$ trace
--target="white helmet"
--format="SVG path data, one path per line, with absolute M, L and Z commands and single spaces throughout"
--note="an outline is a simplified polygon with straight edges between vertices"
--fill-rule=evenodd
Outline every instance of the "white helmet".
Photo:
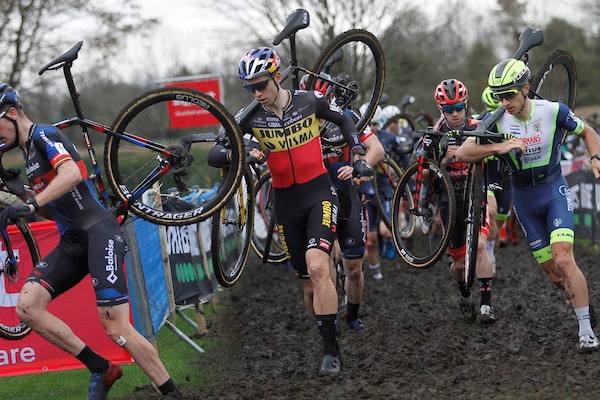
M 382 117 L 386 122 L 391 118 L 399 115 L 400 114 L 400 110 L 397 106 L 393 105 L 388 105 L 382 109 Z
M 376 108 L 371 120 L 372 121 L 380 122 L 380 121 L 382 117 L 382 108 L 378 105 Z M 369 105 L 367 102 L 359 107 L 359 111 L 361 115 L 364 115 Z

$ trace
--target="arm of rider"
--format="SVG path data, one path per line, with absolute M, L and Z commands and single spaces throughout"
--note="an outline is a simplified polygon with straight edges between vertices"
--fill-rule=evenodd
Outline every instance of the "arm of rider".
M 526 144 L 521 139 L 513 138 L 509 140 L 498 143 L 480 144 L 473 138 L 467 138 L 456 151 L 454 155 L 458 161 L 472 163 L 480 161 L 485 158 L 492 155 L 506 154 L 515 149 L 520 148 L 522 152 L 525 152 Z
M 583 130 L 580 135 L 583 140 L 590 155 L 591 156 L 600 155 L 600 141 L 597 132 L 590 126 L 586 124 Z M 592 170 L 596 179 L 600 179 L 600 160 L 597 157 L 591 158 L 591 162 Z
M 375 135 L 370 135 L 363 143 L 366 148 L 366 154 L 360 158 L 365 160 L 367 164 L 372 168 L 384 159 L 385 151 L 380 141 Z M 345 180 L 352 178 L 354 170 L 351 166 L 345 165 L 338 170 L 338 179 Z M 354 181 L 358 184 L 358 183 L 369 180 L 373 177 L 370 176 L 362 176 Z
M 454 163 L 458 161 L 456 155 L 456 153 L 459 147 L 455 145 L 452 145 L 447 147 L 446 153 L 444 157 L 441 161 L 441 165 L 448 165 Z
M 35 197 L 36 202 L 40 208 L 53 201 L 65 195 L 76 186 L 83 181 L 83 177 L 75 161 L 69 160 L 59 166 L 56 171 L 56 176 L 42 192 L 38 193 Z

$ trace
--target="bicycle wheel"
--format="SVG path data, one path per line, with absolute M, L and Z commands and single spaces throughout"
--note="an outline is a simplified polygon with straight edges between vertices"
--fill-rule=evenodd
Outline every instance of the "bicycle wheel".
M 381 97 L 383 89 L 385 64 L 383 50 L 377 38 L 370 32 L 360 29 L 353 29 L 336 36 L 322 52 L 318 58 L 312 71 L 316 73 L 324 72 L 333 77 L 349 76 L 352 82 L 346 86 L 359 89 L 343 103 L 364 104 L 368 102 L 369 106 L 356 124 L 357 132 L 361 132 L 365 129 L 373 115 Z M 314 90 L 316 79 L 309 79 L 308 87 Z M 342 55 L 341 60 L 337 55 Z M 337 104 L 342 108 L 342 104 Z
M 112 125 L 116 133 L 126 133 L 136 137 L 124 139 L 109 134 L 105 143 L 105 167 L 108 181 L 117 199 L 117 206 L 130 207 L 133 213 L 153 223 L 167 225 L 182 225 L 194 223 L 204 220 L 223 207 L 232 196 L 237 188 L 241 174 L 243 149 L 239 127 L 229 112 L 211 96 L 189 88 L 169 87 L 149 91 L 134 100 L 123 109 Z M 161 206 L 168 197 L 162 195 L 172 188 L 182 197 L 193 195 L 194 187 L 214 188 L 214 196 L 196 204 L 194 209 L 186 211 L 164 211 Z M 207 159 L 208 152 L 216 142 L 231 149 L 231 164 L 225 176 L 221 178 L 220 169 L 209 165 Z M 169 154 L 159 153 L 154 146 L 148 145 L 149 139 L 165 147 Z M 159 176 L 154 186 L 145 181 L 150 174 Z
M 288 260 L 288 255 L 279 235 L 277 225 L 272 223 L 274 216 L 274 203 L 273 192 L 271 184 L 271 175 L 269 171 L 265 171 L 261 176 L 255 185 L 254 190 L 255 203 L 254 228 L 254 233 L 252 239 L 252 247 L 257 256 L 262 260 L 264 260 L 265 249 L 269 235 L 271 235 L 268 256 L 266 262 L 272 264 L 285 264 Z M 269 232 L 270 226 L 273 226 L 273 231 Z
M 392 231 L 395 244 L 399 254 L 406 263 L 415 268 L 427 268 L 431 266 L 442 256 L 446 249 L 454 226 L 456 215 L 456 203 L 452 184 L 447 172 L 432 161 L 426 159 L 423 164 L 423 174 L 419 174 L 420 166 L 418 162 L 412 164 L 405 170 L 395 191 L 392 206 Z M 406 232 L 407 227 L 402 224 L 402 212 L 416 219 L 414 224 L 408 228 L 412 230 L 411 235 Z
M 467 226 L 466 233 L 466 244 L 465 267 L 464 271 L 465 285 L 468 289 L 472 286 L 475 278 L 477 254 L 479 235 L 482 225 L 482 205 L 483 197 L 482 174 L 482 167 L 480 163 L 470 165 L 469 170 L 469 174 L 467 178 L 466 199 L 463 203 L 466 208 L 466 222 Z
M 16 314 L 15 306 L 16 307 L 20 291 L 27 277 L 27 274 L 22 274 L 20 268 L 15 271 L 8 271 L 0 273 L 0 338 L 7 340 L 18 340 L 23 338 L 31 332 L 31 328 L 20 321 Z M 35 266 L 40 260 L 40 254 L 38 246 L 33 234 L 27 222 L 23 219 L 19 219 L 15 222 L 15 226 L 9 226 L 8 231 L 15 256 L 18 265 L 28 265 Z M 6 260 L 7 254 L 5 250 L 0 253 L 0 262 L 4 265 Z
M 391 217 L 391 203 L 396 188 L 402 174 L 402 171 L 398 164 L 388 157 L 381 161 L 374 170 L 373 185 L 375 194 L 374 197 L 375 203 L 381 217 L 388 229 L 392 230 Z
M 541 96 L 545 99 L 553 101 L 559 101 L 565 104 L 572 110 L 574 110 L 576 98 L 577 84 L 577 77 L 575 63 L 574 59 L 571 53 L 557 48 L 555 51 L 548 55 L 540 67 L 532 82 L 531 86 L 535 93 Z
M 433 116 L 427 113 L 422 112 L 413 117 L 414 122 L 417 127 L 417 129 L 426 129 L 430 127 L 434 126 L 435 122 Z
M 403 131 L 408 132 L 413 132 L 417 129 L 413 117 L 406 113 L 402 113 L 394 116 L 387 120 L 383 126 L 383 129 L 387 130 L 390 124 L 394 121 L 398 121 L 399 126 Z
M 218 213 L 213 216 L 212 223 L 212 231 L 211 250 L 214 270 L 217 281 L 224 287 L 231 287 L 239 280 L 245 268 L 250 248 L 254 214 L 254 199 L 252 195 L 252 179 L 248 170 L 244 169 L 241 181 L 234 195 Z

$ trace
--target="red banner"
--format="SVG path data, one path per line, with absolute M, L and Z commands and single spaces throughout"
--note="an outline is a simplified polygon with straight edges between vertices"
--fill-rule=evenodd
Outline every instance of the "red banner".
M 131 357 L 120 347 L 110 340 L 99 320 L 94 291 L 90 280 L 87 276 L 76 286 L 50 303 L 48 310 L 68 324 L 77 335 L 93 349 L 104 357 L 120 364 L 132 362 Z M 15 341 L 7 341 L 0 338 L 0 376 L 7 376 L 83 368 L 85 367 L 74 357 L 51 344 L 34 332 L 21 340 Z M 58 244 L 59 234 L 54 222 L 40 222 L 30 224 L 38 243 L 42 257 L 49 253 Z M 29 253 L 27 247 L 17 229 L 12 226 L 8 229 L 14 252 L 18 251 L 21 259 L 19 264 L 21 280 L 26 278 L 32 269 L 31 258 L 24 256 Z M 14 313 L 14 308 L 0 306 L 0 315 L 7 312 Z M 10 285 L 0 284 L 0 290 L 6 287 L 8 292 Z M 3 274 L 0 279 L 6 279 Z
M 216 118 L 207 111 L 203 109 L 199 112 L 197 107 L 188 102 L 178 101 L 170 101 L 168 104 L 168 111 L 172 129 L 218 125 L 220 124 Z M 182 81 L 165 84 L 166 87 L 178 86 L 192 88 L 205 93 L 221 102 L 220 79 L 214 78 L 212 79 L 190 81 Z

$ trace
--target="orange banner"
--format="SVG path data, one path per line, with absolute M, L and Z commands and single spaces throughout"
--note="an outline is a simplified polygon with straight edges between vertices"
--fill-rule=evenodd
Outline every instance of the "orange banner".
M 48 310 L 66 322 L 78 336 L 94 350 L 106 358 L 120 364 L 132 362 L 131 358 L 124 350 L 109 339 L 98 317 L 94 292 L 90 279 L 87 277 L 75 287 L 50 303 Z M 0 376 L 8 376 L 84 368 L 76 358 L 52 345 L 34 332 L 19 341 L 7 341 L 0 338 Z M 38 243 L 42 257 L 49 253 L 58 244 L 59 234 L 54 222 L 49 221 L 30 224 Z M 23 254 L 28 252 L 27 247 L 20 235 L 14 235 L 18 231 L 14 226 L 10 226 L 8 231 L 14 251 Z M 26 257 L 21 257 L 20 269 L 21 279 L 27 277 L 32 269 L 31 261 Z M 0 307 L 0 314 L 8 312 L 14 313 L 14 308 Z M 0 289 L 10 285 L 0 285 Z M 3 274 L 0 279 L 6 279 Z

